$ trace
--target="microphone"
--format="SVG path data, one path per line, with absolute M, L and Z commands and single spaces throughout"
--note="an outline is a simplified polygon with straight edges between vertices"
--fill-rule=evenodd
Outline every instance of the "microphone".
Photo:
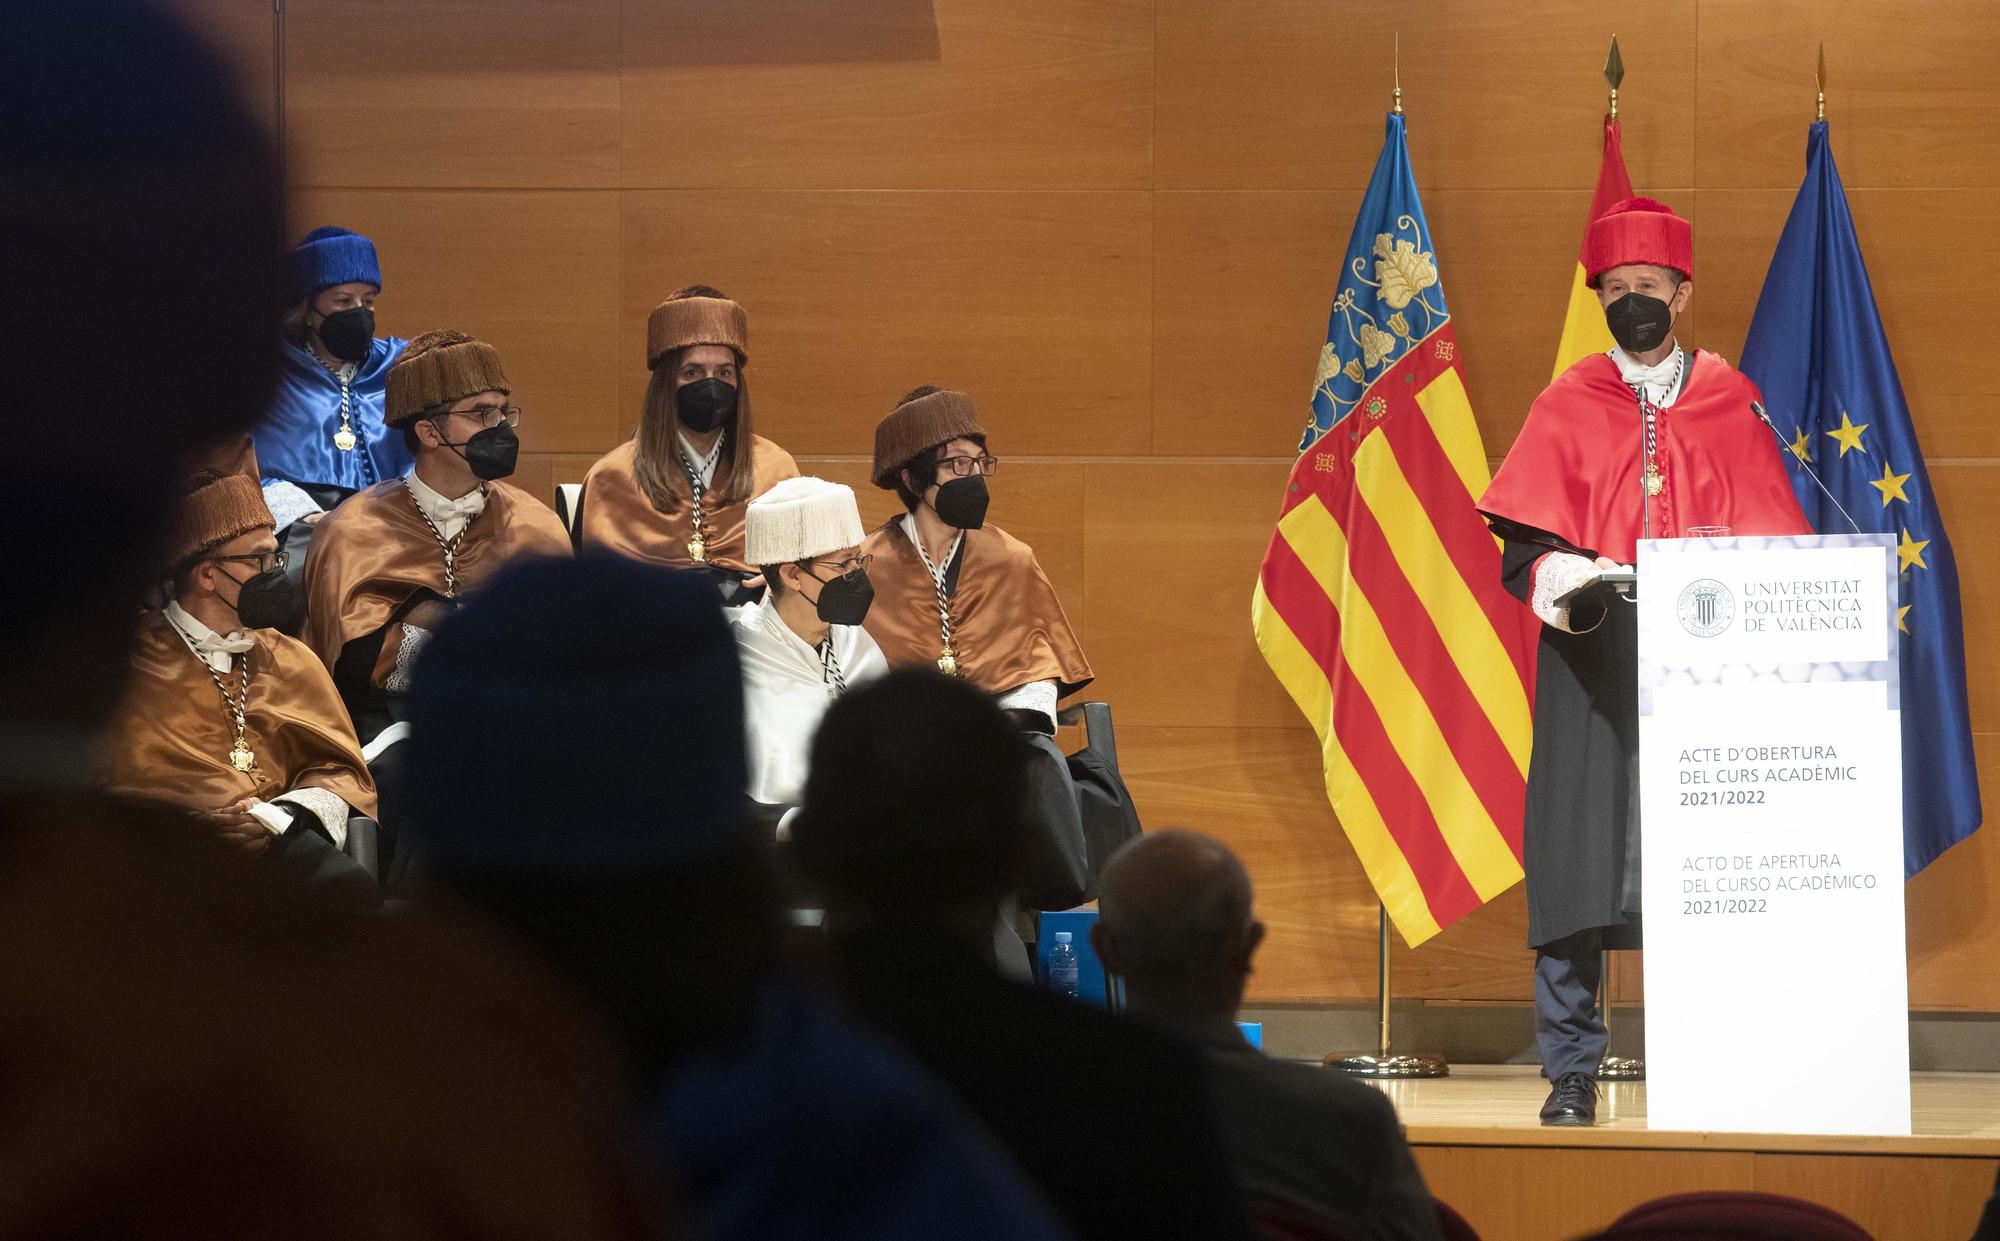
M 1818 490 L 1830 500 L 1856 534 L 1865 533 L 1823 481 L 1808 459 L 1793 453 L 1795 458 L 1816 484 Z M 1750 411 L 1772 431 L 1784 453 L 1792 453 L 1791 446 L 1777 429 L 1760 401 L 1752 400 L 1749 404 Z

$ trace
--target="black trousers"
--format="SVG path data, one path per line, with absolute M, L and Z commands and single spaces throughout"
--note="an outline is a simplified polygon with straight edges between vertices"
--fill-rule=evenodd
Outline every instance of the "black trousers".
M 1603 928 L 1589 928 L 1537 948 L 1534 978 L 1534 998 L 1537 1045 L 1543 1067 L 1551 1083 L 1572 1072 L 1595 1078 L 1607 1047 L 1608 1034 L 1597 1007 L 1604 943 Z

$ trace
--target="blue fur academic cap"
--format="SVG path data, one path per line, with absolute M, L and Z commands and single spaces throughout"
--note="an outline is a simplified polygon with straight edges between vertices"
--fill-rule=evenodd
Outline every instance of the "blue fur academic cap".
M 379 293 L 382 283 L 377 252 L 371 240 L 350 230 L 337 227 L 319 227 L 309 232 L 286 256 L 284 298 L 286 305 L 297 303 L 335 285 L 358 282 L 373 285 Z

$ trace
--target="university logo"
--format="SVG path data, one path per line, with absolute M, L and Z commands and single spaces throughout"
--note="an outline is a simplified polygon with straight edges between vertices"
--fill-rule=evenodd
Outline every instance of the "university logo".
M 1678 616 L 1685 629 L 1692 635 L 1705 638 L 1715 636 L 1727 629 L 1733 618 L 1735 603 L 1732 592 L 1722 582 L 1712 579 L 1699 579 L 1686 586 L 1678 600 Z

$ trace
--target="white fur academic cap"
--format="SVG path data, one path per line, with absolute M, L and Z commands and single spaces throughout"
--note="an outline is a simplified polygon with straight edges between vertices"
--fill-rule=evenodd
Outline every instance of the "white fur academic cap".
M 794 477 L 780 482 L 747 505 L 745 561 L 753 565 L 773 565 L 814 558 L 862 543 L 864 534 L 854 493 L 849 487 L 814 477 Z

